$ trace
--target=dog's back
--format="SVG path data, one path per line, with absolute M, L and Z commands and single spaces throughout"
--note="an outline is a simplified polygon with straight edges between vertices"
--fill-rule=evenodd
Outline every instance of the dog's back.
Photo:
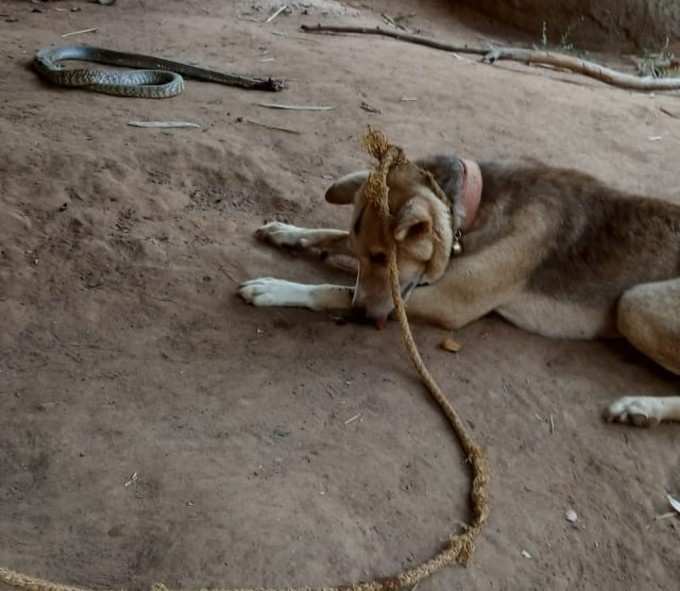
M 614 333 L 616 303 L 626 290 L 636 285 L 680 276 L 680 206 L 661 200 L 640 197 L 615 190 L 589 175 L 572 170 L 557 169 L 538 164 L 482 163 L 484 191 L 478 224 L 480 237 L 469 236 L 475 248 L 483 248 L 487 241 L 493 241 L 505 232 L 512 232 L 524 216 L 532 216 L 536 230 L 544 233 L 539 252 L 528 253 L 537 262 L 525 285 L 526 299 L 520 306 L 524 311 L 520 315 L 516 309 L 507 310 L 505 315 L 514 322 L 534 330 L 537 324 L 547 324 L 534 316 L 547 312 L 570 319 L 571 326 L 576 326 L 574 310 L 578 310 L 584 324 L 592 328 L 598 326 L 595 334 Z M 573 336 L 580 336 L 578 329 Z

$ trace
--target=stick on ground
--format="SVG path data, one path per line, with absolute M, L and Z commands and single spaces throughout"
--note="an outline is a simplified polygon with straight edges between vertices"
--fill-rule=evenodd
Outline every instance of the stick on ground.
M 336 108 L 333 106 L 303 105 L 292 105 L 273 103 L 256 103 L 257 106 L 273 109 L 295 111 L 331 111 Z
M 93 33 L 97 31 L 97 27 L 93 27 L 91 28 L 85 29 L 66 33 L 61 35 L 62 38 L 67 38 L 78 35 L 89 33 Z
M 287 5 L 284 4 L 269 17 L 265 22 L 265 23 L 269 23 L 271 22 L 275 19 L 283 12 L 288 8 Z
M 246 118 L 242 120 L 252 125 L 253 125 L 269 129 L 283 132 L 291 134 L 299 135 L 303 134 L 300 131 L 293 129 L 270 125 L 251 119 Z
M 588 60 L 557 52 L 550 51 L 508 47 L 498 47 L 488 49 L 454 45 L 420 36 L 376 27 L 334 26 L 312 26 L 302 25 L 301 29 L 308 33 L 345 33 L 379 35 L 444 51 L 478 55 L 483 56 L 482 62 L 492 64 L 496 61 L 509 60 L 520 62 L 528 65 L 535 64 L 548 65 L 569 70 L 601 81 L 615 87 L 646 92 L 680 90 L 680 78 L 670 78 L 640 77 L 615 70 Z
M 143 128 L 200 128 L 200 125 L 192 122 L 180 121 L 128 121 L 128 126 Z

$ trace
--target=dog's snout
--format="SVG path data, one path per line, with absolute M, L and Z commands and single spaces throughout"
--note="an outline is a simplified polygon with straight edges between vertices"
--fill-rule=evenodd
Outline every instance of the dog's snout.
M 352 320 L 358 324 L 374 324 L 379 329 L 384 328 L 387 320 L 387 314 L 373 314 L 366 306 L 357 306 L 352 308 Z

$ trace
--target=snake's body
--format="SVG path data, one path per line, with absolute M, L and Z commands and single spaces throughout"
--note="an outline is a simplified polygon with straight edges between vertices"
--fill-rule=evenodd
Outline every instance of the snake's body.
M 68 87 L 82 87 L 95 91 L 119 96 L 147 98 L 170 98 L 178 95 L 183 91 L 184 85 L 182 76 L 254 90 L 277 91 L 285 88 L 285 83 L 280 80 L 255 78 L 233 74 L 224 73 L 182 63 L 140 54 L 116 51 L 88 46 L 67 46 L 55 48 L 45 48 L 37 51 L 33 64 L 38 74 L 52 84 Z M 69 60 L 85 61 L 122 67 L 136 68 L 135 70 L 123 71 L 84 68 L 74 69 L 64 69 L 60 62 Z

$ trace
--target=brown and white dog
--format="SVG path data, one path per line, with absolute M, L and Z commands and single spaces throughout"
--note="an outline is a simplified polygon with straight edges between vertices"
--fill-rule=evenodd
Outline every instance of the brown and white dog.
M 309 285 L 262 277 L 241 284 L 239 294 L 255 306 L 291 306 L 322 310 L 355 310 L 382 325 L 393 307 L 387 275 L 387 251 L 390 241 L 396 241 L 402 291 L 409 314 L 448 328 L 459 328 L 493 311 L 523 329 L 549 337 L 582 338 L 621 336 L 668 371 L 680 375 L 680 206 L 665 201 L 626 194 L 580 172 L 549 167 L 539 163 L 482 162 L 478 164 L 449 155 L 417 160 L 417 168 L 394 169 L 388 177 L 391 223 L 386 230 L 373 207 L 368 207 L 362 190 L 369 171 L 352 173 L 336 181 L 325 194 L 329 203 L 354 205 L 352 230 L 308 229 L 277 222 L 269 223 L 257 230 L 257 237 L 274 245 L 353 255 L 360 266 L 356 286 Z M 680 420 L 680 397 L 624 397 L 609 405 L 605 418 L 646 427 L 667 420 Z M 430 172 L 450 202 L 438 197 L 422 170 Z M 457 256 L 458 240 L 461 234 L 465 250 Z

